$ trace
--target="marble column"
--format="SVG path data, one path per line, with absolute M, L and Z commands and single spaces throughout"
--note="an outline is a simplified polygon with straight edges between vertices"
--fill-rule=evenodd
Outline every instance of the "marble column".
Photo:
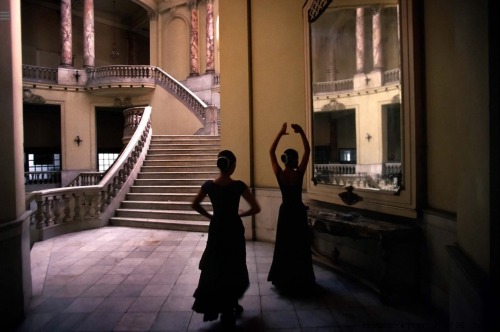
M 332 37 L 327 41 L 328 49 L 328 68 L 327 73 L 328 77 L 327 80 L 332 82 L 336 80 L 336 61 L 335 56 L 337 44 L 337 38 L 339 37 Z
M 215 72 L 214 48 L 214 25 L 213 18 L 214 20 L 213 5 L 213 0 L 207 0 L 206 17 L 206 72 Z
M 365 36 L 364 29 L 364 8 L 361 7 L 356 9 L 356 67 L 356 74 L 360 74 L 364 73 L 364 65 L 365 53 L 364 40 Z
M 95 50 L 94 15 L 94 0 L 84 0 L 84 11 L 83 15 L 84 25 L 84 39 L 83 43 L 84 59 L 84 67 L 95 67 Z
M 373 35 L 373 70 L 381 70 L 383 66 L 382 51 L 382 41 L 381 34 L 382 34 L 381 27 L 381 7 L 374 7 L 373 18 L 372 17 Z
M 150 30 L 149 28 L 150 50 L 150 65 L 155 66 L 159 66 L 159 45 L 160 45 L 158 36 L 160 35 L 159 30 L 160 26 L 159 21 L 159 15 L 153 11 L 148 12 Z
M 198 57 L 199 53 L 199 38 L 198 15 L 198 5 L 197 0 L 193 0 L 188 3 L 191 12 L 190 31 L 190 76 L 199 76 L 199 61 Z
M 61 0 L 61 24 L 60 28 L 61 38 L 61 59 L 60 64 L 61 66 L 70 67 L 73 65 L 72 42 L 72 17 L 71 0 Z
M 2 170 L 0 174 L 0 199 L 2 206 L 0 213 L 0 309 L 2 331 L 16 331 L 29 308 L 32 289 L 30 250 L 30 224 L 29 220 L 30 212 L 26 211 L 25 202 L 23 134 L 23 107 L 21 25 L 21 1 L 11 0 L 9 1 L 0 1 L 0 59 L 0 78 L 2 111 L 0 113 L 0 151 Z

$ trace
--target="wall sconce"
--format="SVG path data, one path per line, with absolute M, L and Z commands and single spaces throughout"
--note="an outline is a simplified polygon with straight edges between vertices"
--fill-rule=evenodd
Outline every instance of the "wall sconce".
M 368 133 L 367 133 L 365 138 L 366 138 L 368 142 L 371 140 L 372 136 Z
M 74 140 L 74 142 L 76 142 L 78 146 L 83 142 L 82 138 L 81 140 L 78 134 Z
M 77 69 L 74 74 L 73 74 L 76 80 L 76 82 L 78 82 L 81 75 Z

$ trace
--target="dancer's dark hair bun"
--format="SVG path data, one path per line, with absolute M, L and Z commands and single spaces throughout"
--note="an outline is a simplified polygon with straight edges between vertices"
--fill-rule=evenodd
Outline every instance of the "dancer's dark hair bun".
M 217 167 L 222 171 L 226 171 L 230 169 L 235 163 L 236 162 L 236 158 L 234 154 L 231 151 L 227 150 L 222 150 L 218 155 L 217 163 Z
M 228 169 L 230 169 L 229 168 L 231 164 L 230 160 L 227 157 L 223 156 L 219 156 L 217 160 L 217 166 L 220 170 L 224 171 Z
M 292 149 L 288 149 L 284 151 L 284 152 L 281 156 L 281 160 L 286 166 L 289 162 L 293 161 L 297 161 L 298 159 L 298 153 L 296 150 Z

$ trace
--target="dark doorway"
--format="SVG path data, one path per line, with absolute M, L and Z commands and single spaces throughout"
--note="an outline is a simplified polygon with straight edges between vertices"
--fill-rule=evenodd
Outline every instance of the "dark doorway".
M 314 114 L 315 135 L 314 139 L 315 155 L 314 159 L 316 164 L 340 163 L 351 164 L 355 164 L 357 159 L 356 152 L 356 135 L 355 110 L 342 110 L 338 111 L 318 112 Z
M 127 108 L 117 107 L 96 107 L 96 138 L 97 164 L 97 169 L 102 172 L 106 171 L 109 168 L 119 155 L 123 148 L 123 140 L 124 120 L 123 111 Z
M 401 162 L 401 135 L 402 137 L 401 127 L 400 105 L 402 105 L 398 103 L 394 104 L 384 105 L 382 108 L 382 112 L 384 128 L 383 127 L 384 145 L 384 162 Z
M 47 185 L 55 187 L 60 186 L 61 178 L 60 174 L 62 162 L 61 157 L 61 114 L 59 105 L 31 104 L 23 104 L 23 111 L 24 149 L 24 161 L 25 185 Z

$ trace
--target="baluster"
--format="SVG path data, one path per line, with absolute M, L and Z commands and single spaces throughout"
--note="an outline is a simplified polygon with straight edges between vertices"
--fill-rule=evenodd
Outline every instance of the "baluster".
M 131 174 L 131 170 L 132 170 L 130 162 L 131 158 L 130 156 L 125 162 L 123 165 L 123 167 L 120 171 L 118 175 L 119 179 L 120 187 L 121 189 L 121 185 L 126 182 L 126 178 L 127 179 L 129 174 Z
M 99 192 L 92 192 L 92 194 L 90 197 L 91 214 L 92 218 L 96 219 L 100 219 L 101 215 L 99 212 L 100 212 L 99 199 Z
M 113 198 L 117 196 L 116 195 L 119 189 L 119 182 L 120 182 L 119 178 L 120 174 L 114 178 L 113 181 L 113 188 L 112 195 L 113 193 Z M 121 171 L 122 170 L 118 171 L 121 172 Z
M 121 189 L 124 177 L 125 170 L 127 167 L 126 162 L 121 169 L 118 172 L 115 178 L 113 179 L 115 180 L 114 183 L 115 190 L 114 191 L 114 195 L 115 197 L 120 189 Z
M 60 224 L 62 221 L 60 207 L 60 201 L 61 201 L 60 197 L 56 196 L 55 195 L 53 201 L 54 219 L 54 224 Z
M 74 215 L 73 220 L 76 221 L 81 221 L 82 219 L 82 217 L 80 213 L 81 209 L 80 204 L 80 193 L 75 193 L 73 194 L 74 200 Z
M 45 200 L 45 210 L 46 222 L 47 226 L 51 226 L 54 224 L 53 211 L 53 197 L 46 197 Z
M 44 215 L 43 210 L 44 206 L 43 202 L 43 198 L 37 198 L 36 201 L 37 209 L 35 215 L 36 215 L 35 220 L 36 218 L 36 229 L 43 229 L 47 224 L 44 220 Z
M 106 202 L 108 206 L 111 204 L 113 197 L 113 184 L 112 180 L 109 184 L 108 182 L 107 194 L 107 198 Z
M 64 213 L 63 222 L 68 222 L 72 220 L 71 218 L 71 214 L 70 201 L 72 196 L 69 194 L 64 194 L 63 197 L 63 205 L 64 203 L 63 211 Z
M 91 219 L 92 218 L 91 211 L 92 206 L 91 202 L 92 200 L 92 196 L 89 197 L 88 195 L 84 194 L 83 193 L 84 211 L 84 219 L 87 220 Z
M 108 206 L 107 202 L 107 198 L 106 196 L 107 192 L 105 190 L 101 190 L 100 195 L 101 193 L 100 202 L 100 211 L 101 213 L 105 211 L 106 207 Z

